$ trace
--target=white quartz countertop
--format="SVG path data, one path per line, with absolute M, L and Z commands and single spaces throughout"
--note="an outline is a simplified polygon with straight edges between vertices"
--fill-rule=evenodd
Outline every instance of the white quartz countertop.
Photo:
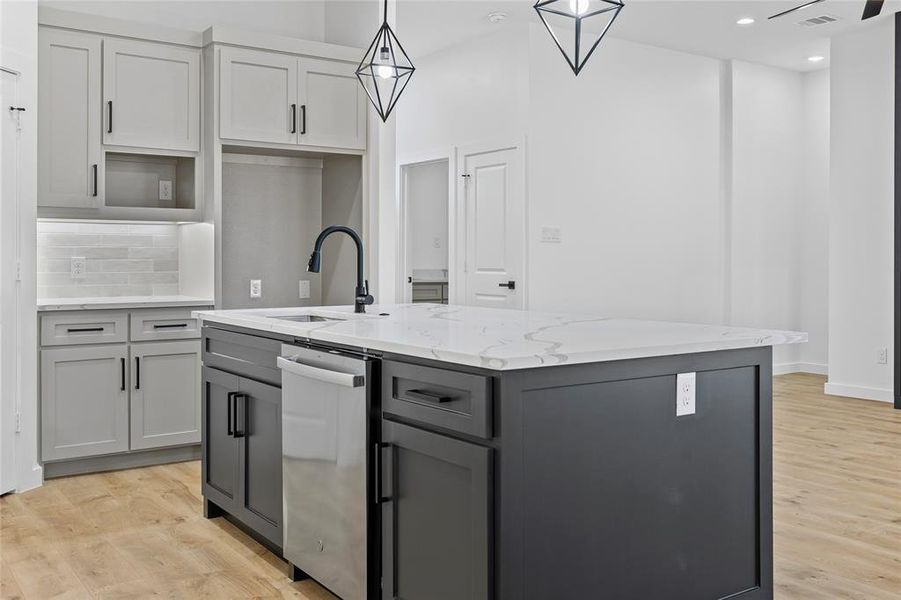
M 135 296 L 101 297 L 61 298 L 37 299 L 37 311 L 46 311 L 77 310 L 92 309 L 98 310 L 107 309 L 152 308 L 213 306 L 213 299 L 178 295 L 172 296 Z
M 338 344 L 497 370 L 511 370 L 565 364 L 586 363 L 807 342 L 807 333 L 686 323 L 605 318 L 600 316 L 551 313 L 430 304 L 370 305 L 366 315 L 353 315 L 353 307 L 294 308 L 200 311 L 193 313 L 206 322 L 225 324 Z M 321 322 L 294 322 L 270 317 L 297 315 L 306 313 L 345 319 Z

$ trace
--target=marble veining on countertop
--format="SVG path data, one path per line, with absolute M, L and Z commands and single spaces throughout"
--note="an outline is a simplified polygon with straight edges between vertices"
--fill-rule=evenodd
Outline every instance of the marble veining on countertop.
M 202 320 L 351 346 L 498 370 L 511 370 L 554 365 L 586 363 L 807 342 L 807 333 L 687 323 L 606 318 L 602 316 L 552 313 L 431 304 L 371 305 L 365 315 L 355 315 L 351 306 L 205 311 L 195 311 Z M 323 322 L 293 322 L 270 317 L 312 313 L 343 319 Z
M 37 311 L 84 310 L 91 309 L 95 310 L 110 309 L 144 308 L 185 307 L 197 307 L 214 306 L 214 300 L 207 298 L 202 298 L 180 295 L 173 295 L 169 296 L 131 296 L 52 298 L 41 298 L 37 300 Z

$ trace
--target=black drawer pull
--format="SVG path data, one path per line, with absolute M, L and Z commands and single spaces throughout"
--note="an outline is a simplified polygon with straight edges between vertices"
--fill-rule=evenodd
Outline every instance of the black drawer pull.
M 499 283 L 498 286 L 507 288 L 511 290 L 515 290 L 515 281 L 512 281 L 512 280 L 505 283 Z
M 185 328 L 189 325 L 186 323 L 178 323 L 176 324 L 154 324 L 153 327 L 155 329 L 164 329 L 181 328 Z
M 248 398 L 247 394 L 237 392 L 232 396 L 234 404 L 233 412 L 234 414 L 234 428 L 233 437 L 238 438 L 245 437 L 246 433 L 246 426 L 247 398 Z M 242 400 L 241 404 L 238 403 L 238 399 Z M 239 406 L 241 407 L 241 411 L 239 413 Z
M 375 474 L 374 491 L 374 504 L 381 504 L 393 501 L 393 483 L 391 495 L 383 496 L 383 466 L 382 453 L 383 449 L 388 449 L 392 452 L 389 461 L 393 475 L 395 467 L 394 464 L 394 448 L 392 444 L 375 442 L 374 447 L 376 464 L 374 470 Z
M 135 362 L 136 368 L 135 372 L 136 378 L 135 390 L 140 390 L 140 357 L 135 357 Z
M 108 128 L 107 133 L 112 133 L 113 123 L 113 104 L 112 100 L 108 100 Z
M 405 396 L 412 399 L 436 403 L 443 403 L 452 401 L 454 399 L 437 393 L 414 389 L 405 392 Z
M 301 105 L 301 134 L 304 135 L 307 133 L 307 115 L 306 104 Z
M 297 113 L 297 104 L 291 104 L 291 129 L 290 133 L 294 134 L 298 130 L 296 129 Z
M 125 385 L 126 371 L 125 360 L 124 356 L 121 360 L 121 382 L 120 391 L 125 391 Z
M 93 188 L 92 197 L 98 197 L 98 167 L 97 163 L 92 165 L 93 181 Z
M 237 392 L 229 392 L 227 395 L 227 434 L 233 437 L 234 433 L 233 422 L 233 400 Z
M 105 328 L 101 327 L 90 327 L 86 328 L 67 328 L 67 333 L 75 333 L 96 332 L 103 332 Z

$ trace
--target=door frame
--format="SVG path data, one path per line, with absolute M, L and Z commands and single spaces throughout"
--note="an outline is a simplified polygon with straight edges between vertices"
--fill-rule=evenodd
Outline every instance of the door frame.
M 412 303 L 412 289 L 407 282 L 409 262 L 407 192 L 405 181 L 406 168 L 447 161 L 448 208 L 448 244 L 447 248 L 448 260 L 448 274 L 449 302 L 455 303 L 455 292 L 458 282 L 455 277 L 455 256 L 456 250 L 455 231 L 456 199 L 455 195 L 456 147 L 449 147 L 398 157 L 395 167 L 397 217 L 396 268 L 396 298 L 399 303 Z
M 449 265 L 449 276 L 459 283 L 450 290 L 450 302 L 460 304 L 465 300 L 466 262 L 466 197 L 464 171 L 466 156 L 508 150 L 515 150 L 521 167 L 523 191 L 522 254 L 522 272 L 520 276 L 523 305 L 522 309 L 527 310 L 529 306 L 529 234 L 530 210 L 528 178 L 528 154 L 527 137 L 523 136 L 517 139 L 501 139 L 489 140 L 456 147 L 456 166 L 455 181 L 456 199 L 454 203 L 455 213 L 453 221 L 455 225 L 449 245 L 454 247 L 455 252 Z

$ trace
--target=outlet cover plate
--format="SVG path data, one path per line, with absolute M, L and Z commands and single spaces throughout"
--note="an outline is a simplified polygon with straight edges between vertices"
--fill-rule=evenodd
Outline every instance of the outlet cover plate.
M 306 299 L 310 298 L 310 280 L 299 280 L 299 299 Z
M 71 257 L 70 262 L 70 275 L 72 279 L 82 279 L 85 277 L 86 265 L 86 261 L 85 257 Z
M 255 299 L 261 298 L 262 294 L 261 289 L 261 280 L 255 279 L 250 281 L 250 298 Z
M 172 200 L 172 180 L 159 180 L 159 200 Z
M 676 386 L 676 417 L 696 414 L 696 373 L 692 372 L 690 373 L 681 373 L 677 375 Z

